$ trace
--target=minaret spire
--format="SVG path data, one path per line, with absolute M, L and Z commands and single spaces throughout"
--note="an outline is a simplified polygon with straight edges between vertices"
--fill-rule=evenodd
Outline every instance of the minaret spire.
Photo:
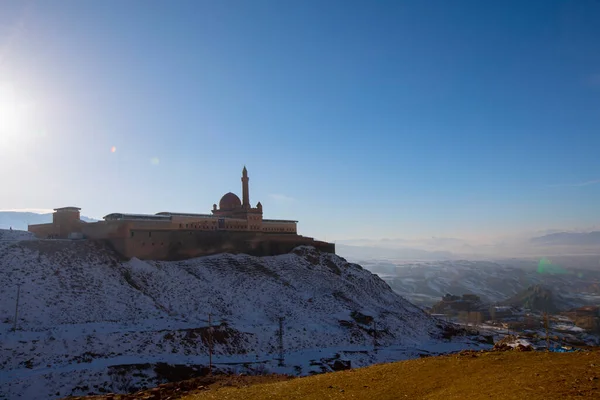
M 242 173 L 242 179 L 241 177 L 242 185 L 242 193 L 243 197 L 242 204 L 243 208 L 247 209 L 251 208 L 249 198 L 249 179 L 246 167 L 244 166 Z

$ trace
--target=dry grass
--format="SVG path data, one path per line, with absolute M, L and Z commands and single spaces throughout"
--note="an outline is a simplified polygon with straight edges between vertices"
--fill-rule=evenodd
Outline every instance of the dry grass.
M 264 383 L 246 387 L 224 387 L 184 396 L 185 400 L 219 399 L 223 400 L 248 399 L 436 399 L 444 400 L 455 399 L 528 399 L 600 398 L 600 352 L 554 353 L 509 351 L 478 353 L 472 352 L 400 362 L 273 383 Z

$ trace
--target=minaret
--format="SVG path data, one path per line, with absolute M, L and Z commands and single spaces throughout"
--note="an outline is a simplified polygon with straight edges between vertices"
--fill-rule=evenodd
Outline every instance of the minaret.
M 249 180 L 246 167 L 244 166 L 243 170 L 243 174 L 241 179 L 242 183 L 242 195 L 243 193 L 242 208 L 247 209 L 251 208 L 249 198 L 249 183 L 248 185 Z

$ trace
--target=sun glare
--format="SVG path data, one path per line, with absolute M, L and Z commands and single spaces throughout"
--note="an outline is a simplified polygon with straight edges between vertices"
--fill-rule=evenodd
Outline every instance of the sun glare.
M 26 129 L 30 119 L 32 106 L 19 97 L 12 86 L 4 85 L 0 85 L 0 146 L 5 147 L 14 145 L 22 139 L 22 135 L 26 134 Z

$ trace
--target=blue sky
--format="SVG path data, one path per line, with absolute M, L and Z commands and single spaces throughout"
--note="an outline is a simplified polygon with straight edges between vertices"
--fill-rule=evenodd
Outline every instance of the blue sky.
M 100 217 L 111 212 L 152 213 L 162 211 L 206 212 L 228 190 L 241 194 L 240 173 L 245 164 L 250 174 L 251 202 L 262 201 L 267 218 L 298 218 L 300 233 L 327 239 L 448 236 L 478 238 L 531 230 L 598 225 L 600 213 L 600 1 L 593 1 L 298 1 L 14 1 L 0 0 L 0 209 L 47 208 L 70 205 L 82 206 L 84 215 Z

